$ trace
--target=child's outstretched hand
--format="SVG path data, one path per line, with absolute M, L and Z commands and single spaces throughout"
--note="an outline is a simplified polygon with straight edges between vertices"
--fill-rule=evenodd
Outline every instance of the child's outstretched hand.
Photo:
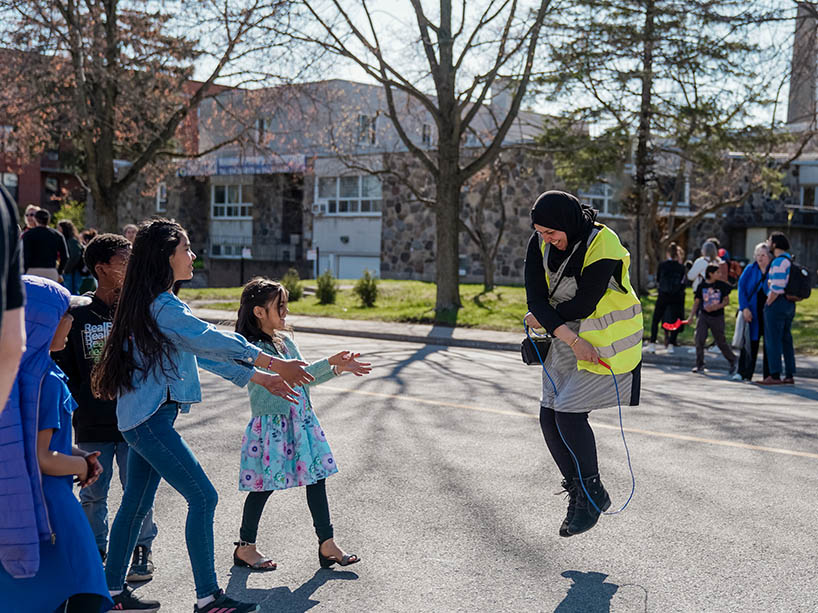
M 263 387 L 269 392 L 274 395 L 283 398 L 288 401 L 295 404 L 299 395 L 284 379 L 282 376 L 259 371 L 256 371 L 250 380 Z
M 358 376 L 362 376 L 371 373 L 371 364 L 357 361 L 361 354 L 345 351 L 337 354 L 329 358 L 330 364 L 335 367 L 338 373 L 345 372 L 350 372 Z

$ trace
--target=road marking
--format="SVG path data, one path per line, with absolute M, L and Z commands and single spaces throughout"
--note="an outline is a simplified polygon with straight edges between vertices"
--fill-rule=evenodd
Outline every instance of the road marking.
M 714 445 L 744 449 L 814 459 L 818 459 L 817 453 L 754 445 L 745 443 L 706 438 L 680 434 L 655 431 L 625 427 L 624 431 L 630 433 Z M 534 419 L 538 419 L 538 415 L 533 415 L 528 413 L 436 400 L 432 400 L 409 396 L 384 393 L 322 385 L 322 389 L 389 399 L 408 401 L 414 403 L 448 407 L 480 412 Z M 604 424 L 594 421 L 592 426 L 604 429 L 619 430 L 619 426 Z

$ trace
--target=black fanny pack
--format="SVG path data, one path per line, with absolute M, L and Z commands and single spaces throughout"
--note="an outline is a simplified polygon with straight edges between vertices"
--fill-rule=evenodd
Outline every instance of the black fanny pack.
M 527 365 L 541 365 L 545 360 L 551 345 L 553 337 L 549 335 L 547 336 L 532 336 L 528 335 L 524 338 L 521 344 L 521 353 L 522 361 Z

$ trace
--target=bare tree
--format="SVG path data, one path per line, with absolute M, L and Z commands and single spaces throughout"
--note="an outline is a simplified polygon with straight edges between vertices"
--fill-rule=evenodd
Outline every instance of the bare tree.
M 436 233 L 436 311 L 439 318 L 460 307 L 458 265 L 461 222 L 461 189 L 468 180 L 495 160 L 516 118 L 534 70 L 534 62 L 542 27 L 551 2 L 542 0 L 532 9 L 521 7 L 517 0 L 489 0 L 477 11 L 472 3 L 463 2 L 459 9 L 453 9 L 451 0 L 440 0 L 438 14 L 433 18 L 418 0 L 411 0 L 416 30 L 415 46 L 409 54 L 405 48 L 396 48 L 391 39 L 379 28 L 375 13 L 365 0 L 353 4 L 339 0 L 303 0 L 310 19 L 291 34 L 295 40 L 316 45 L 334 55 L 350 62 L 384 88 L 387 115 L 406 150 L 432 178 Z M 477 154 L 465 156 L 463 151 L 470 134 L 477 132 L 475 117 L 485 110 L 493 86 L 497 91 L 501 77 L 509 83 L 510 105 L 498 116 L 494 116 L 494 129 L 484 139 Z M 433 151 L 422 147 L 407 128 L 400 100 L 405 98 L 422 107 L 436 128 L 437 144 Z M 414 50 L 425 64 L 422 70 L 410 63 Z M 424 186 L 415 186 L 414 193 L 425 199 Z
M 181 7 L 166 7 L 142 0 L 119 1 L 103 0 L 0 0 L 4 39 L 10 41 L 2 69 L 4 90 L 0 97 L 0 115 L 14 127 L 19 151 L 35 155 L 66 140 L 72 142 L 78 153 L 78 169 L 91 195 L 97 223 L 106 230 L 116 228 L 119 197 L 148 169 L 162 159 L 207 153 L 185 150 L 183 123 L 204 99 L 220 91 L 215 81 L 222 78 L 234 85 L 258 80 L 260 74 L 254 67 L 254 59 L 263 52 L 269 60 L 275 42 L 269 38 L 277 20 L 286 15 L 288 3 L 283 0 L 253 0 L 225 3 L 210 0 Z M 203 81 L 192 81 L 194 62 L 209 68 Z

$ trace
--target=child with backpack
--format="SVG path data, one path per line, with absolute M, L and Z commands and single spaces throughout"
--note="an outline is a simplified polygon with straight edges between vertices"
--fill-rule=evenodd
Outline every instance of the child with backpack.
M 252 417 L 246 428 L 242 441 L 239 489 L 247 492 L 239 537 L 233 557 L 236 565 L 262 572 L 274 570 L 277 565 L 257 551 L 256 542 L 258 526 L 266 501 L 274 491 L 305 486 L 307 501 L 319 543 L 318 555 L 321 568 L 328 568 L 336 563 L 345 566 L 361 561 L 357 555 L 344 553 L 334 541 L 324 479 L 338 471 L 331 450 L 312 407 L 308 386 L 302 386 L 297 404 L 273 396 L 261 386 L 250 383 L 248 387 Z M 263 278 L 256 278 L 247 284 L 242 293 L 235 331 L 266 351 L 283 359 L 302 359 L 294 340 L 280 333 L 286 329 L 288 291 L 279 283 Z M 370 373 L 370 364 L 356 361 L 360 354 L 341 352 L 305 367 L 315 378 L 312 384 L 318 384 L 346 372 L 361 376 Z

